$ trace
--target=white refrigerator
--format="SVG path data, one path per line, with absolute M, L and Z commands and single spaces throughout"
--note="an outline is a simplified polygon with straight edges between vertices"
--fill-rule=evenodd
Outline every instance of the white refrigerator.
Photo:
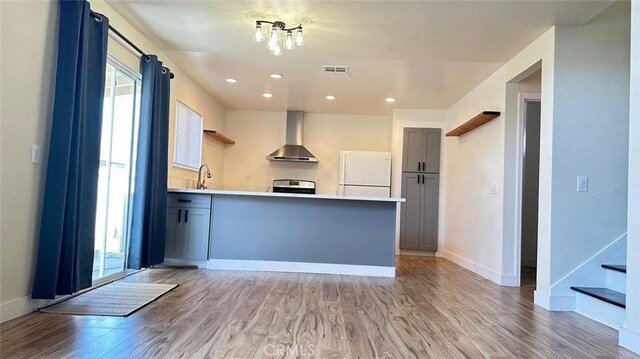
M 348 196 L 389 197 L 390 197 L 391 165 L 391 152 L 357 151 L 341 151 L 340 160 L 340 173 L 338 194 Z

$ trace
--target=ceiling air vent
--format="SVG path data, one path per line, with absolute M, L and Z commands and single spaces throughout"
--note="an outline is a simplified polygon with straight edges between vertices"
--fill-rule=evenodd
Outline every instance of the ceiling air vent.
M 323 66 L 323 72 L 326 74 L 339 74 L 347 76 L 349 76 L 348 67 L 349 66 L 325 66 L 327 65 Z

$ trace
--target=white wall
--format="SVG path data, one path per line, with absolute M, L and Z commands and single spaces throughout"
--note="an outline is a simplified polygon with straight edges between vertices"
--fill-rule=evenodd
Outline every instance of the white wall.
M 2 166 L 0 193 L 0 217 L 3 224 L 0 228 L 0 321 L 4 321 L 29 309 L 30 302 L 24 298 L 30 293 L 36 247 L 35 240 L 41 204 L 41 186 L 43 182 L 44 165 L 34 165 L 30 163 L 31 145 L 36 143 L 46 148 L 50 112 L 52 104 L 51 99 L 56 37 L 54 29 L 57 17 L 57 7 L 51 2 L 38 1 L 30 2 L 4 2 L 0 2 L 1 12 L 0 24 L 2 37 L 0 43 L 2 55 L 0 66 L 1 108 L 1 135 L 0 162 Z M 46 151 L 42 151 L 43 159 L 46 159 Z
M 29 299 L 32 284 L 37 246 L 37 230 L 39 226 L 43 179 L 46 163 L 52 100 L 52 83 L 55 71 L 55 54 L 57 26 L 57 7 L 54 1 L 0 1 L 2 39 L 0 46 L 2 54 L 0 72 L 2 94 L 1 101 L 1 141 L 0 156 L 3 169 L 0 180 L 0 222 L 12 224 L 0 227 L 0 322 L 30 311 L 36 303 Z M 92 8 L 108 16 L 112 24 L 147 52 L 157 54 L 177 76 L 171 83 L 172 100 L 170 129 L 173 134 L 174 99 L 180 99 L 204 115 L 206 125 L 222 129 L 224 113 L 220 106 L 150 42 L 139 34 L 104 2 L 97 0 L 91 2 Z M 222 173 L 223 146 L 205 141 L 204 156 L 218 175 Z M 170 185 L 186 184 L 187 180 L 194 177 L 193 173 L 170 168 Z M 42 165 L 34 165 L 30 163 L 31 144 L 42 145 Z M 170 148 L 170 162 L 173 152 Z
M 626 231 L 626 127 L 628 88 L 628 3 L 620 2 L 614 4 L 583 26 L 553 28 L 531 44 L 493 75 L 451 107 L 448 112 L 450 129 L 483 110 L 500 110 L 504 115 L 462 138 L 447 140 L 447 173 L 444 256 L 501 284 L 515 284 L 517 249 L 518 172 L 521 165 L 516 155 L 519 148 L 517 114 L 511 107 L 513 93 L 504 90 L 537 70 L 538 62 L 542 68 L 542 100 L 538 243 L 538 260 L 536 302 L 548 308 L 555 307 L 550 297 L 552 285 L 597 252 L 620 237 Z M 590 192 L 578 194 L 574 191 L 578 174 L 591 177 Z M 491 183 L 498 184 L 498 195 L 490 195 Z
M 551 226 L 551 272 L 552 294 L 571 294 L 570 288 L 556 288 L 553 284 L 579 266 L 594 254 L 627 232 L 628 131 L 629 113 L 629 2 L 616 2 L 583 26 L 575 27 L 560 27 L 556 28 L 553 139 L 552 221 Z M 589 192 L 576 192 L 577 176 L 589 176 Z
M 445 176 L 447 180 L 444 184 L 446 196 L 446 202 L 444 215 L 446 236 L 441 251 L 443 256 L 467 267 L 471 267 L 481 274 L 499 283 L 502 270 L 502 206 L 503 198 L 502 185 L 504 157 L 504 115 L 461 137 L 447 137 L 445 143 L 447 163 L 445 167 Z M 506 67 L 504 66 L 451 107 L 448 111 L 449 129 L 456 127 L 484 110 L 504 112 L 506 74 Z M 498 185 L 498 194 L 491 194 L 491 184 Z
M 631 26 L 631 60 L 630 89 L 629 164 L 628 218 L 627 253 L 627 282 L 627 296 L 626 319 L 623 328 L 620 332 L 620 344 L 628 348 L 640 353 L 640 280 L 640 258 L 638 254 L 640 250 L 640 2 L 632 1 Z
M 517 235 L 516 224 L 518 209 L 517 199 L 519 178 L 516 174 L 520 164 L 516 155 L 519 144 L 517 137 L 519 129 L 517 99 L 518 92 L 535 92 L 541 88 L 542 95 L 541 134 L 541 159 L 550 159 L 553 113 L 553 65 L 555 28 L 552 28 L 524 49 L 486 80 L 463 97 L 447 111 L 448 129 L 454 128 L 484 110 L 498 110 L 502 115 L 487 124 L 461 137 L 447 138 L 446 147 L 445 220 L 444 241 L 439 254 L 500 284 L 517 285 L 516 256 L 520 256 L 519 248 L 516 244 Z M 544 237 L 548 230 L 551 214 L 548 202 L 550 191 L 551 166 L 542 164 L 540 170 L 540 214 L 539 233 Z M 542 266 L 538 266 L 539 277 L 548 277 L 548 252 L 542 248 Z M 535 83 L 517 84 L 541 68 L 542 72 L 541 86 Z M 491 194 L 491 184 L 497 185 L 498 194 Z
M 439 218 L 438 229 L 438 248 L 442 248 L 442 241 L 444 237 L 444 210 L 445 196 L 444 187 L 445 179 L 444 168 L 446 164 L 445 135 L 447 124 L 447 114 L 445 110 L 400 109 L 394 109 L 393 114 L 392 149 L 392 184 L 391 193 L 392 197 L 401 197 L 402 173 L 403 141 L 403 134 L 404 128 L 439 128 L 442 130 L 440 168 Z M 400 216 L 402 212 L 398 210 L 396 224 L 396 253 L 399 253 Z
M 304 146 L 320 159 L 318 164 L 287 162 L 274 162 L 265 160 L 265 156 L 284 145 L 285 137 L 286 112 L 241 111 L 228 110 L 225 116 L 226 134 L 237 143 L 226 148 L 224 155 L 224 189 L 267 191 L 275 178 L 293 178 L 317 181 L 317 192 L 325 194 L 336 194 L 338 187 L 339 165 L 339 154 L 341 150 L 390 151 L 391 118 L 386 116 L 335 115 L 309 113 L 305 113 Z
M 147 53 L 157 54 L 164 66 L 169 67 L 176 76 L 171 82 L 169 124 L 168 179 L 168 187 L 173 188 L 194 188 L 197 180 L 197 172 L 182 169 L 173 166 L 175 121 L 175 102 L 179 100 L 203 116 L 203 127 L 224 132 L 224 108 L 208 93 L 198 85 L 153 44 L 156 39 L 147 39 L 137 31 L 106 3 L 102 0 L 91 1 L 92 10 L 106 14 L 110 21 L 109 23 L 124 34 Z M 214 175 L 213 181 L 206 183 L 211 188 L 218 188 L 215 183 L 220 183 L 223 176 L 223 157 L 224 145 L 205 136 L 202 141 L 202 161 L 209 165 Z M 133 62 L 130 66 L 135 66 L 135 55 Z M 125 56 L 123 51 L 119 49 L 119 53 Z

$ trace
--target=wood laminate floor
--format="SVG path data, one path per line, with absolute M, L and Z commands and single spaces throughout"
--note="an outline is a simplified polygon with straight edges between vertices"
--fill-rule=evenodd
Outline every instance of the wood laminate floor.
M 354 358 L 638 358 L 633 354 L 617 345 L 617 331 L 577 314 L 568 312 L 549 312 L 533 305 L 531 287 L 513 288 L 501 287 L 443 259 L 424 257 L 398 257 L 396 279 L 332 275 L 175 269 L 152 269 L 127 277 L 124 281 L 164 283 L 179 283 L 180 287 L 127 318 L 80 316 L 34 313 L 0 325 L 0 358 L 280 358 L 285 357 Z

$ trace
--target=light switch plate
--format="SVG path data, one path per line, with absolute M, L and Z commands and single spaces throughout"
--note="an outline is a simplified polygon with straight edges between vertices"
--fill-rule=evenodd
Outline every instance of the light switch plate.
M 578 176 L 577 179 L 577 192 L 588 192 L 588 177 L 580 176 Z
M 34 164 L 40 164 L 41 160 L 41 149 L 39 145 L 34 144 L 32 145 L 31 154 L 31 163 Z

